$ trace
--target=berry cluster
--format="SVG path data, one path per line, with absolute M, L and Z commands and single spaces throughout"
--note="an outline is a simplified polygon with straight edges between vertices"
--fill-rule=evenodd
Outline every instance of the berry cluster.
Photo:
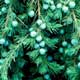
M 54 11 L 56 7 L 54 3 L 54 1 L 50 0 L 44 0 L 43 7 L 44 10 L 46 10 L 50 8 L 53 12 Z
M 46 44 L 44 40 L 42 35 L 37 31 L 32 28 L 29 29 L 30 33 L 30 36 L 35 39 L 36 43 L 34 44 L 34 48 L 37 49 L 39 49 L 39 53 L 42 55 L 44 55 L 46 52 L 47 51 L 45 47 Z M 46 28 L 46 24 L 44 23 L 43 22 L 41 19 L 38 19 L 36 22 L 36 23 L 39 27 L 39 29 L 44 30 Z
M 75 3 L 74 1 L 68 1 L 70 2 L 66 4 L 64 3 L 65 4 L 61 3 L 61 2 L 56 5 L 54 3 L 52 0 L 44 0 L 43 7 L 44 10 L 47 10 L 49 8 L 53 11 L 56 9 L 63 9 L 61 10 L 65 13 L 68 13 L 69 12 L 69 8 L 72 9 L 74 8 L 76 4 Z
M 69 12 L 69 8 L 72 9 L 74 8 L 76 4 L 75 3 L 74 1 L 71 1 L 67 4 L 58 3 L 56 6 L 58 9 L 63 9 L 61 10 L 65 13 Z

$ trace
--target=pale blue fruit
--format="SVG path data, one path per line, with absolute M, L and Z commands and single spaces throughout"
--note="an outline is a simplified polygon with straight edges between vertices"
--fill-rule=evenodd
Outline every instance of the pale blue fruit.
M 55 6 L 60 9 L 62 8 L 62 4 L 60 3 L 59 3 Z
M 69 7 L 72 8 L 74 8 L 76 4 L 74 1 L 70 1 L 69 3 Z
M 53 57 L 52 56 L 48 56 L 47 59 L 48 61 L 52 61 L 53 59 Z
M 65 41 L 63 41 L 62 44 L 63 47 L 66 47 L 68 43 Z
M 60 31 L 60 35 L 61 33 L 63 35 L 65 31 L 63 30 L 65 29 L 61 29 Z
M 32 31 L 30 34 L 31 37 L 36 37 L 37 33 L 36 31 Z
M 52 0 L 44 0 L 45 3 L 49 4 L 51 1 Z
M 77 65 L 80 70 L 80 61 Z
M 45 41 L 41 41 L 39 45 L 42 47 L 45 47 Z
M 68 7 L 64 5 L 62 8 L 62 10 L 65 14 L 66 13 L 70 10 L 69 9 Z
M 41 48 L 39 51 L 39 52 L 41 55 L 45 55 L 46 51 L 46 49 L 45 48 Z
M 13 22 L 12 20 L 12 25 L 13 27 L 17 27 L 18 25 L 18 21 L 14 20 Z
M 34 18 L 35 12 L 32 10 L 28 12 L 28 16 L 32 18 L 33 16 Z
M 5 42 L 5 39 L 3 38 L 1 39 L 0 40 L 0 44 L 2 44 L 2 46 Z
M 42 36 L 40 35 L 39 34 L 36 38 L 36 41 L 39 42 L 42 40 Z
M 55 5 L 51 5 L 50 8 L 53 12 L 56 8 L 56 6 Z
M 35 22 L 39 25 L 41 25 L 42 24 L 42 20 L 40 19 L 39 19 Z
M 34 46 L 35 49 L 38 49 L 40 47 L 38 43 L 37 42 Z
M 10 3 L 10 0 L 4 0 L 5 3 L 8 4 Z
M 35 29 L 32 28 L 30 28 L 29 31 L 31 32 Z
M 61 53 L 65 52 L 64 51 L 64 50 L 61 46 L 59 49 L 60 54 Z
M 75 46 L 76 45 L 78 45 L 78 40 L 76 39 L 72 39 L 71 42 L 71 44 Z
M 43 9 L 46 10 L 50 7 L 49 6 L 48 4 L 43 4 Z
M 50 75 L 49 74 L 45 74 L 44 77 L 44 79 L 49 80 L 50 79 Z
M 43 23 L 39 26 L 41 27 L 39 28 L 44 30 L 46 27 L 46 23 Z
M 1 10 L 3 13 L 6 13 L 7 10 L 6 7 L 2 7 Z

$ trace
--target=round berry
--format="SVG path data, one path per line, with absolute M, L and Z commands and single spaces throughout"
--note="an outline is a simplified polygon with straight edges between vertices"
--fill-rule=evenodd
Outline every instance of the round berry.
M 30 28 L 29 31 L 31 32 L 35 29 L 32 28 Z
M 71 48 L 72 47 L 71 44 L 68 44 L 68 48 Z
M 9 44 L 9 42 L 7 41 L 5 41 L 4 46 L 8 46 Z
M 65 52 L 64 51 L 64 50 L 61 46 L 59 49 L 60 54 L 61 53 Z
M 5 3 L 8 4 L 10 3 L 10 0 L 4 0 Z
M 13 27 L 17 27 L 18 25 L 18 23 L 15 19 L 13 22 L 12 20 L 12 25 Z
M 56 8 L 56 6 L 55 5 L 51 5 L 50 8 L 53 12 Z
M 55 3 L 51 0 L 50 3 L 52 5 Z
M 36 37 L 37 33 L 36 31 L 32 31 L 30 34 L 31 37 Z
M 80 61 L 77 65 L 80 70 Z
M 45 47 L 45 41 L 41 41 L 39 45 L 42 47 Z
M 9 32 L 8 35 L 8 37 L 11 37 L 13 33 L 11 32 Z
M 34 46 L 35 49 L 38 49 L 40 47 L 38 43 L 37 42 Z
M 4 44 L 6 40 L 3 38 L 1 39 L 0 40 L 0 44 L 4 45 L 2 44 Z
M 33 16 L 34 18 L 35 12 L 32 10 L 28 12 L 28 16 L 32 18 Z
M 0 64 L 3 64 L 4 63 L 4 59 L 0 59 Z
M 1 10 L 3 13 L 6 13 L 7 10 L 6 7 L 2 7 Z
M 63 47 L 66 47 L 68 43 L 65 41 L 63 41 L 62 44 Z
M 51 0 L 44 0 L 45 3 L 49 4 Z
M 62 9 L 63 12 L 66 13 L 70 10 L 69 9 L 67 6 L 63 6 Z
M 62 9 L 62 4 L 60 3 L 59 3 L 55 6 L 60 9 L 61 7 Z
M 40 26 L 41 29 L 45 29 L 46 28 L 46 24 L 44 23 L 43 22 Z
M 42 24 L 42 20 L 40 19 L 39 19 L 35 22 L 39 25 L 41 25 Z
M 43 9 L 46 10 L 50 7 L 49 6 L 48 4 L 43 4 Z
M 75 46 L 76 45 L 78 44 L 78 40 L 76 39 L 72 39 L 71 42 L 71 44 Z
M 36 41 L 39 42 L 42 40 L 42 36 L 40 35 L 36 37 Z
M 53 57 L 52 56 L 48 56 L 47 59 L 48 61 L 52 61 L 53 59 Z
M 49 80 L 50 79 L 50 75 L 49 74 L 45 74 L 44 77 L 44 79 Z
M 7 57 L 7 53 L 6 52 L 2 52 L 1 55 L 3 57 Z
M 39 52 L 41 55 L 45 55 L 46 51 L 46 49 L 42 48 L 39 50 Z
M 10 14 L 12 15 L 10 16 L 13 16 L 14 20 L 16 18 L 16 14 L 14 12 Z
M 74 6 L 76 5 L 74 1 L 70 1 L 69 3 L 69 7 L 72 8 L 76 7 Z
M 64 29 L 61 29 L 60 31 L 60 35 L 61 33 L 63 36 L 64 32 Z

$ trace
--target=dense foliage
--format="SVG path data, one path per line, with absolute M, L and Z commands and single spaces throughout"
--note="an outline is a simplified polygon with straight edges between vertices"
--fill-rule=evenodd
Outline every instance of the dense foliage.
M 0 80 L 80 80 L 80 1 L 78 0 L 0 0 Z

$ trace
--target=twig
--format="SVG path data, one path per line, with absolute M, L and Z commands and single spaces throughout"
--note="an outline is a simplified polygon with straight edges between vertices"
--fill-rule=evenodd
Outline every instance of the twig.
M 28 28 L 28 27 L 20 18 L 16 17 L 24 26 Z
M 38 17 L 40 17 L 40 1 L 38 0 Z
M 5 27 L 7 27 L 9 19 L 9 14 L 11 10 L 11 6 L 10 4 L 8 11 L 6 18 L 5 25 Z
M 79 26 L 77 21 L 78 21 L 74 12 L 73 10 L 72 14 L 74 22 L 74 24 L 73 22 L 76 32 L 77 36 L 79 39 L 79 35 L 80 31 L 79 33 L 78 28 Z
M 31 6 L 34 2 L 34 0 L 32 0 L 31 2 Z

